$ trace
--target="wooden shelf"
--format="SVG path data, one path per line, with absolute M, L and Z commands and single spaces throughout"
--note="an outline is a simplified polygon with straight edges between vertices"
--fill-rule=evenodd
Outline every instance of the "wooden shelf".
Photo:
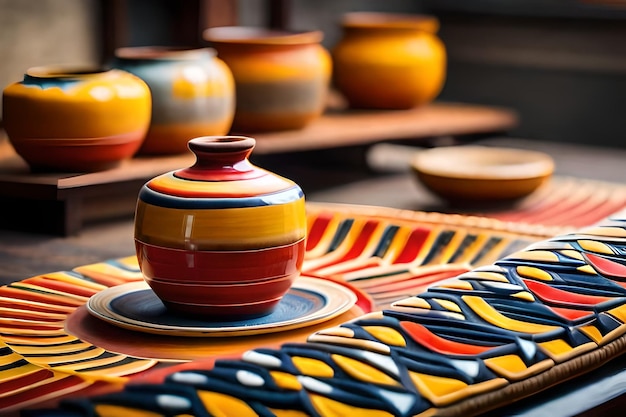
M 436 103 L 430 105 L 401 111 L 345 110 L 331 110 L 302 130 L 266 133 L 253 135 L 257 140 L 256 154 L 299 151 L 374 143 L 386 140 L 397 140 L 427 138 L 443 136 L 458 136 L 509 131 L 518 124 L 517 114 L 509 109 L 453 103 Z
M 85 222 L 123 215 L 133 215 L 138 190 L 148 180 L 165 172 L 189 166 L 194 160 L 192 153 L 159 157 L 137 157 L 126 161 L 116 168 L 92 173 L 32 173 L 7 140 L 0 139 L 0 201 L 11 213 L 5 215 L 0 227 L 64 235 L 72 235 L 78 233 Z M 403 111 L 365 111 L 332 109 L 302 130 L 252 134 L 248 135 L 258 139 L 254 154 L 261 155 L 335 148 L 377 143 L 383 141 L 483 134 L 504 132 L 516 126 L 518 121 L 515 113 L 507 109 L 452 103 L 435 103 L 419 108 Z

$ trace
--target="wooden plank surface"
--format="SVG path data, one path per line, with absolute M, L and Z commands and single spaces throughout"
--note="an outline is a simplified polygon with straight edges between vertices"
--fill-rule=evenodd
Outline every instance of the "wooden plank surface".
M 257 139 L 256 154 L 301 151 L 373 143 L 386 140 L 414 139 L 431 137 L 467 135 L 508 131 L 518 124 L 517 115 L 511 110 L 500 108 L 452 103 L 433 103 L 433 104 L 408 110 L 396 111 L 350 110 L 330 111 L 298 132 L 291 131 L 275 132 L 251 135 Z

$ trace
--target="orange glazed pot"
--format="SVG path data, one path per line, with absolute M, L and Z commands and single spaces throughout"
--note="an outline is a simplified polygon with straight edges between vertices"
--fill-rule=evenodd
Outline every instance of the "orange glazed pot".
M 197 48 L 154 46 L 120 48 L 116 50 L 115 67 L 135 74 L 147 83 L 152 92 L 152 117 L 149 131 L 139 153 L 144 154 L 178 154 L 188 152 L 187 144 L 190 139 L 201 136 L 222 135 L 229 133 L 235 112 L 235 87 L 231 72 L 225 63 L 216 56 L 216 51 L 210 48 Z
M 344 35 L 332 50 L 334 87 L 344 95 L 351 107 L 356 108 L 389 109 L 407 109 L 430 102 L 439 94 L 445 82 L 446 70 L 446 52 L 443 44 L 436 34 L 439 27 L 438 19 L 430 16 L 371 12 L 352 12 L 344 15 L 341 24 Z
M 115 69 L 110 70 L 87 68 L 46 66 L 28 69 L 22 81 L 10 85 L 3 90 L 3 122 L 8 138 L 18 154 L 35 170 L 82 172 L 96 171 L 114 167 L 124 160 L 132 157 L 139 150 L 150 124 L 151 104 L 150 90 L 143 80 L 127 72 Z
M 255 132 L 297 129 L 302 128 L 321 115 L 325 108 L 331 74 L 332 63 L 329 52 L 320 45 L 323 35 L 320 31 L 299 32 L 291 31 L 278 31 L 264 28 L 231 26 L 233 27 L 216 27 L 205 30 L 203 36 L 218 52 L 218 56 L 225 61 L 234 74 L 236 89 L 236 108 L 232 131 L 237 132 Z
M 193 166 L 161 175 L 147 182 L 139 192 L 135 218 L 135 245 L 140 268 L 145 280 L 170 311 L 186 314 L 196 314 L 227 319 L 261 316 L 271 313 L 299 275 L 305 252 L 306 217 L 303 191 L 294 182 L 255 166 L 247 159 L 255 144 L 254 138 L 233 136 L 195 138 L 189 141 L 189 147 L 196 155 L 196 162 Z

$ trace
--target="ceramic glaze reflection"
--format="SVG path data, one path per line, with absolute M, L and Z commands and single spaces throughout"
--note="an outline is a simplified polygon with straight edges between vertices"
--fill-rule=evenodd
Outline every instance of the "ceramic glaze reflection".
M 197 160 L 193 166 L 164 174 L 153 179 L 144 185 L 139 194 L 135 218 L 135 243 L 140 266 L 146 282 L 172 311 L 234 317 L 268 315 L 289 289 L 300 272 L 305 250 L 306 219 L 303 192 L 297 184 L 251 164 L 248 158 L 255 144 L 254 138 L 232 136 L 195 138 L 189 142 L 189 148 L 196 154 Z

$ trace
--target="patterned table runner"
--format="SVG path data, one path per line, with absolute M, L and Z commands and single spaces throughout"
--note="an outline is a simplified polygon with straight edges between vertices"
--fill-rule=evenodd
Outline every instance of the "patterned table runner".
M 227 338 L 221 340 L 183 337 L 175 338 L 129 331 L 100 321 L 86 312 L 85 304 L 91 296 L 110 287 L 142 280 L 135 256 L 116 259 L 28 278 L 0 288 L 0 335 L 2 367 L 0 371 L 0 410 L 15 410 L 79 392 L 83 395 L 102 390 L 119 389 L 131 380 L 153 369 L 176 363 L 237 354 L 259 346 L 278 347 L 283 342 L 303 342 L 315 331 L 354 319 L 368 312 L 385 308 L 395 301 L 417 294 L 433 283 L 493 262 L 547 236 L 543 227 L 514 227 L 495 220 L 463 216 L 344 205 L 308 204 L 309 237 L 303 275 L 341 282 L 360 294 L 358 304 L 346 314 L 313 327 L 266 336 Z
M 388 309 L 372 312 L 339 325 L 314 332 L 304 342 L 284 344 L 277 348 L 254 348 L 235 358 L 191 362 L 161 371 L 148 372 L 115 392 L 64 401 L 60 408 L 37 411 L 38 416 L 72 415 L 81 416 L 155 415 L 320 416 L 358 415 L 375 416 L 471 416 L 511 403 L 599 367 L 623 353 L 626 346 L 626 219 L 616 219 L 534 243 L 492 263 L 435 283 L 422 293 L 392 302 Z

